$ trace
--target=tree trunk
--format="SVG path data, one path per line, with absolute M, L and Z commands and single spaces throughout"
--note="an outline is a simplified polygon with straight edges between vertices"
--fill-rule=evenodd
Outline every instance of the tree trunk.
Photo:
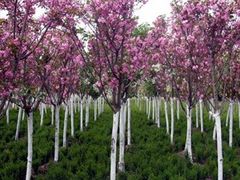
M 113 125 L 112 130 L 111 147 L 111 161 L 110 176 L 110 180 L 115 180 L 116 178 L 116 166 L 117 148 L 116 150 L 117 146 L 117 136 L 118 128 L 119 116 L 119 112 L 115 112 L 117 113 L 113 114 Z
M 178 98 L 177 100 L 177 120 L 179 120 L 180 116 L 180 103 Z
M 173 98 L 170 99 L 171 109 L 171 135 L 170 136 L 171 144 L 173 144 L 174 130 L 174 105 Z
M 157 105 L 156 104 L 157 108 L 157 121 L 156 124 L 157 122 L 157 127 L 160 128 L 160 108 L 161 100 L 158 96 L 156 103 Z
M 195 107 L 196 121 L 196 128 L 200 127 L 199 126 L 199 118 L 198 113 L 199 115 L 198 108 L 198 104 L 197 102 Z
M 64 122 L 63 137 L 63 147 L 66 147 L 67 141 L 67 132 L 68 118 L 68 104 L 66 104 L 65 107 L 65 111 Z
M 9 124 L 9 104 L 6 111 L 6 122 L 8 126 Z
M 169 134 L 169 125 L 168 112 L 168 107 L 167 102 L 168 101 L 164 100 L 165 111 L 165 115 L 166 127 L 166 133 Z
M 153 97 L 152 100 L 152 119 L 155 123 L 155 97 Z
M 97 101 L 98 100 L 94 99 L 94 121 L 98 120 L 97 119 Z
M 26 176 L 26 180 L 30 180 L 31 178 L 32 162 L 32 158 L 33 150 L 32 146 L 33 146 L 32 140 L 33 136 L 32 138 L 33 130 L 33 114 L 31 111 L 28 116 L 28 150 L 27 163 Z
M 239 129 L 240 127 L 240 100 L 238 103 L 238 115 L 239 125 Z
M 226 122 L 226 128 L 228 126 L 229 116 L 231 107 L 229 106 L 231 106 L 230 103 L 227 111 Z
M 25 111 L 22 111 L 22 121 L 24 121 L 25 117 Z
M 80 130 L 82 133 L 83 129 L 83 99 L 81 99 L 80 104 Z
M 222 180 L 223 178 L 223 164 L 222 147 L 222 138 L 221 125 L 220 112 L 218 109 L 213 116 L 215 119 L 216 126 L 217 136 L 217 146 L 218 162 L 218 180 Z
M 55 108 L 55 140 L 54 155 L 54 161 L 57 162 L 58 162 L 59 154 L 59 126 L 60 122 L 59 117 L 60 106 L 58 105 L 56 105 Z
M 128 115 L 128 123 L 127 126 L 128 124 L 127 128 L 128 138 L 127 145 L 131 145 L 131 100 L 129 97 L 127 103 L 128 111 L 127 109 Z
M 233 135 L 233 101 L 231 98 L 230 103 L 229 108 L 230 106 L 229 111 L 229 121 L 230 119 L 229 124 L 229 147 L 232 147 Z
M 71 124 L 71 136 L 74 137 L 74 113 L 73 100 L 73 96 L 71 96 L 70 101 L 70 110 Z
M 18 115 L 17 124 L 15 136 L 15 140 L 18 140 L 19 136 L 20 126 L 21 119 L 22 115 L 21 117 L 22 113 L 22 109 L 23 108 L 19 107 Z
M 44 112 L 44 110 L 43 103 L 41 103 L 40 108 L 40 126 L 44 125 L 43 124 Z
M 86 106 L 85 119 L 85 127 L 88 127 L 89 119 L 89 98 L 87 95 L 86 102 Z
M 151 114 L 151 98 L 149 98 L 148 103 L 148 120 L 150 120 L 151 116 L 150 118 Z
M 118 168 L 120 172 L 124 172 L 125 170 L 124 154 L 125 150 L 125 122 L 124 123 L 125 119 L 125 105 L 124 103 L 121 107 L 120 113 L 120 117 L 119 134 L 119 159 Z
M 192 120 L 191 116 L 192 110 L 189 106 L 188 104 L 187 106 L 187 130 L 186 137 L 185 148 L 184 150 L 187 154 L 191 163 L 193 163 L 192 152 Z
M 51 105 L 51 125 L 55 124 L 54 123 L 54 107 L 55 106 Z
M 204 128 L 203 119 L 203 111 L 202 100 L 201 98 L 199 102 L 200 108 L 200 120 L 201 132 L 204 132 Z
M 216 134 L 217 136 L 216 131 L 216 123 L 214 119 L 214 124 L 213 135 L 213 139 L 215 142 L 216 138 Z
M 101 109 L 100 105 L 101 105 L 100 101 L 100 97 L 99 96 L 97 100 L 98 108 L 98 116 L 100 116 L 100 114 L 101 112 L 100 113 Z
M 146 113 L 148 116 L 148 98 L 146 96 L 146 103 L 145 101 L 146 105 Z

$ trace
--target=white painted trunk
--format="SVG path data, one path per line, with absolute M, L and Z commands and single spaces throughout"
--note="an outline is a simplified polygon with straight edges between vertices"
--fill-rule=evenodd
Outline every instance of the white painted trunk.
M 148 98 L 146 96 L 146 103 L 145 101 L 146 105 L 146 113 L 148 116 Z
M 187 154 L 191 163 L 193 162 L 192 153 L 192 116 L 191 118 L 192 112 L 192 108 L 191 110 L 187 104 L 187 109 L 186 107 L 187 113 L 187 128 L 186 137 L 185 148 L 184 150 Z
M 80 131 L 83 131 L 83 99 L 81 99 L 80 106 Z
M 158 96 L 156 103 L 157 101 L 156 105 L 157 103 L 156 107 L 157 105 L 157 119 L 156 124 L 157 122 L 157 127 L 160 128 L 160 106 L 161 100 Z
M 25 111 L 22 111 L 22 121 L 24 121 L 25 117 Z
M 104 98 L 102 98 L 102 114 L 104 112 L 105 102 Z
M 100 116 L 101 112 L 101 108 L 100 97 L 97 99 L 98 107 L 98 116 Z
M 126 117 L 128 117 L 127 132 L 128 137 L 127 138 L 127 145 L 131 145 L 131 99 L 129 98 L 127 102 L 127 106 L 128 108 L 127 113 L 128 111 L 128 116 Z
M 168 101 L 164 100 L 164 104 L 165 114 L 166 128 L 166 133 L 169 134 L 169 125 L 168 112 L 168 107 L 167 102 Z
M 71 124 L 71 136 L 74 137 L 74 113 L 73 100 L 73 96 L 71 96 L 70 101 L 70 110 Z
M 198 108 L 198 104 L 197 102 L 195 107 L 196 119 L 196 128 L 200 127 L 199 126 L 199 113 Z
M 18 140 L 19 136 L 20 127 L 21 119 L 22 115 L 21 117 L 22 113 L 22 109 L 23 108 L 19 107 L 18 115 L 17 124 L 15 136 L 15 140 Z
M 119 156 L 118 169 L 120 172 L 124 172 L 125 170 L 124 154 L 125 148 L 125 129 L 124 125 L 125 117 L 124 119 L 125 113 L 124 115 L 125 108 L 125 104 L 123 104 L 120 110 L 120 114 L 119 135 Z
M 199 102 L 200 108 L 200 120 L 201 132 L 204 132 L 204 128 L 203 119 L 203 107 L 201 98 Z
M 155 121 L 155 97 L 153 97 L 152 100 L 152 120 Z
M 174 105 L 173 98 L 170 99 L 171 113 L 171 135 L 170 136 L 171 144 L 173 144 L 174 130 Z
M 214 124 L 213 135 L 213 139 L 215 142 L 216 138 L 216 134 L 217 136 L 216 131 L 216 124 L 214 119 Z
M 180 118 L 180 102 L 177 98 L 177 120 L 181 119 Z
M 87 97 L 86 100 L 86 106 L 85 119 L 85 127 L 88 127 L 89 119 L 89 97 Z
M 58 104 L 56 107 L 55 105 L 55 139 L 54 154 L 54 161 L 57 162 L 58 162 L 59 154 L 59 127 L 60 121 L 59 117 L 60 107 Z
M 230 103 L 229 108 L 230 106 L 229 113 L 229 147 L 232 147 L 233 135 L 233 100 L 230 100 Z
M 228 125 L 229 117 L 230 109 L 231 107 L 229 106 L 231 106 L 230 103 L 227 111 L 226 122 L 226 128 Z
M 63 147 L 66 147 L 67 141 L 67 132 L 68 118 L 68 104 L 66 104 L 65 107 L 65 111 L 64 122 L 63 137 Z
M 41 102 L 40 109 L 40 126 L 44 125 L 43 124 L 44 112 L 44 108 L 42 103 Z
M 119 116 L 119 112 L 118 112 L 114 114 L 113 115 L 113 125 L 112 129 L 111 146 L 111 160 L 110 167 L 111 165 L 110 170 L 110 180 L 115 180 L 116 178 L 116 165 L 117 149 L 117 136 L 118 128 Z
M 32 141 L 33 137 L 32 133 L 33 135 L 33 114 L 31 111 L 28 116 L 28 148 L 27 163 L 26 176 L 26 180 L 30 180 L 31 178 L 32 163 L 32 159 L 33 149 L 32 147 L 33 145 Z
M 97 100 L 94 99 L 94 121 L 98 120 L 97 119 Z
M 9 104 L 6 111 L 6 122 L 8 126 L 9 123 Z
M 150 118 L 151 112 L 151 98 L 149 98 L 148 103 L 148 120 L 150 120 L 151 116 Z
M 238 115 L 239 125 L 239 129 L 240 127 L 240 100 L 238 103 Z
M 223 163 L 222 146 L 222 137 L 221 126 L 220 111 L 217 111 L 213 116 L 215 119 L 216 126 L 217 136 L 217 146 L 218 162 L 218 180 L 222 180 L 223 178 Z
M 51 105 L 51 125 L 55 124 L 54 123 L 54 107 L 55 106 Z
M 75 114 L 77 111 L 77 100 L 76 96 L 73 96 L 73 100 L 74 112 Z

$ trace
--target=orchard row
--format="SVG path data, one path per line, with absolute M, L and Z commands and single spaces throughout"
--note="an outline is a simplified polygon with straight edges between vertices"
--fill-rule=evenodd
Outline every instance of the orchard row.
M 65 0 L 2 0 L 0 4 L 0 10 L 7 12 L 7 17 L 0 20 L 0 111 L 3 116 L 8 108 L 10 103 L 18 106 L 26 115 L 28 119 L 28 153 L 26 179 L 31 179 L 32 154 L 33 113 L 39 106 L 43 114 L 45 104 L 52 106 L 55 113 L 55 161 L 58 161 L 59 133 L 59 109 L 61 105 L 71 103 L 74 96 L 81 100 L 83 96 L 95 99 L 102 96 L 114 113 L 112 131 L 110 180 L 116 179 L 117 136 L 119 132 L 119 157 L 118 170 L 124 172 L 124 156 L 126 121 L 126 112 L 128 99 L 133 96 L 164 97 L 173 107 L 173 98 L 177 98 L 178 104 L 186 114 L 187 120 L 187 127 L 185 151 L 192 163 L 192 121 L 191 114 L 193 107 L 200 105 L 199 111 L 202 111 L 202 102 L 206 102 L 215 123 L 214 134 L 217 140 L 218 168 L 218 180 L 223 179 L 223 162 L 221 122 L 220 112 L 224 101 L 230 101 L 229 114 L 229 145 L 232 146 L 232 131 L 233 127 L 232 108 L 233 101 L 238 101 L 240 97 L 240 63 L 239 58 L 240 32 L 240 1 L 212 0 L 188 1 L 184 3 L 178 0 L 172 2 L 172 12 L 169 18 L 161 16 L 157 18 L 152 27 L 147 25 L 137 26 L 137 19 L 134 15 L 134 11 L 148 1 L 130 0 L 93 0 L 89 1 Z M 171 141 L 173 143 L 174 119 L 172 115 L 171 122 Z M 35 15 L 40 8 L 45 12 L 40 17 Z M 153 98 L 153 107 L 157 107 L 159 101 Z M 129 119 L 128 129 L 130 133 L 131 126 Z

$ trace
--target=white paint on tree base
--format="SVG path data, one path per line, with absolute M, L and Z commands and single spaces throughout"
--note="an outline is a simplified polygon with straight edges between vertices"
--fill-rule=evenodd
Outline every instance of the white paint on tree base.
M 28 126 L 28 148 L 27 163 L 26 176 L 26 180 L 30 180 L 31 178 L 32 162 L 32 158 L 33 150 L 32 145 L 33 145 L 32 141 L 33 127 L 33 114 L 31 111 L 28 116 L 28 121 L 27 119 L 28 123 L 27 122 Z
M 113 114 L 113 125 L 112 129 L 111 146 L 111 155 L 110 160 L 111 158 L 110 167 L 110 180 L 115 180 L 116 178 L 116 165 L 117 149 L 117 137 L 119 117 L 119 112 L 115 112 L 117 113 Z
M 238 103 L 238 115 L 239 127 L 240 129 L 240 100 Z
M 164 107 L 165 111 L 165 115 L 166 127 L 166 133 L 169 134 L 169 125 L 168 112 L 168 107 L 166 99 L 165 98 L 164 103 L 165 109 Z
M 131 145 L 131 100 L 132 99 L 128 98 L 127 103 L 128 111 L 127 109 L 128 114 L 127 118 L 128 116 L 127 131 L 127 136 L 128 134 L 127 141 L 127 145 Z
M 98 120 L 97 119 L 97 100 L 95 99 L 93 100 L 94 104 L 94 121 Z
M 55 124 L 54 123 L 54 107 L 55 106 L 51 105 L 51 125 Z
M 199 115 L 198 117 L 199 113 L 198 108 L 198 103 L 196 103 L 195 107 L 196 121 L 196 128 L 200 127 L 199 126 Z
M 203 105 L 202 101 L 203 103 L 202 99 L 199 100 L 200 112 L 200 120 L 201 132 L 204 132 L 204 124 L 203 121 L 204 123 L 203 118 Z
M 9 106 L 9 104 L 6 111 L 6 120 L 7 126 L 9 123 L 9 108 L 10 110 Z
M 43 124 L 44 112 L 44 107 L 43 103 L 41 103 L 39 109 L 40 107 L 40 126 L 44 125 Z
M 217 147 L 218 163 L 218 180 L 222 180 L 223 178 L 223 163 L 222 146 L 222 135 L 221 126 L 220 111 L 215 111 L 217 112 L 213 114 L 213 116 L 215 120 L 216 125 L 217 139 Z
M 58 105 L 56 106 L 55 107 L 55 138 L 54 153 L 54 161 L 56 162 L 58 161 L 59 153 L 59 130 L 60 118 L 59 120 L 60 106 Z
M 16 130 L 15 136 L 15 140 L 18 140 L 19 136 L 20 126 L 22 115 L 22 109 L 23 108 L 19 107 L 18 116 Z
M 172 97 L 170 100 L 171 115 L 171 127 L 170 140 L 171 144 L 173 144 L 174 130 L 174 102 Z
M 234 104 L 233 100 L 230 100 L 229 108 L 230 106 L 229 113 L 229 147 L 232 147 L 233 135 L 233 102 Z
M 71 96 L 70 101 L 70 110 L 71 124 L 71 136 L 74 137 L 74 113 L 73 100 L 73 96 Z
M 125 163 L 124 159 L 125 147 L 125 105 L 124 103 L 121 107 L 120 112 L 119 129 L 119 156 L 118 169 L 120 172 L 124 172 L 125 170 Z
M 157 118 L 156 123 L 158 128 L 160 128 L 160 124 L 161 126 L 160 121 L 160 110 L 161 102 L 161 98 L 158 97 L 156 103 L 157 101 L 156 105 L 157 103 L 156 107 L 157 105 Z
M 229 104 L 227 112 L 226 121 L 226 128 L 228 125 L 229 118 L 230 108 L 231 108 L 230 105 L 231 104 Z
M 83 129 L 83 99 L 81 99 L 80 104 L 80 130 L 82 133 Z
M 90 99 L 88 95 L 86 98 L 86 101 L 85 105 L 86 103 L 86 107 L 85 110 L 86 108 L 85 115 L 85 127 L 88 127 L 89 121 L 89 111 Z
M 67 143 L 67 131 L 68 117 L 68 104 L 66 104 L 65 107 L 64 123 L 63 136 L 63 147 L 66 147 Z
M 189 158 L 191 163 L 193 162 L 192 153 L 192 116 L 191 118 L 192 114 L 192 110 L 187 104 L 187 109 L 186 107 L 187 113 L 187 126 L 186 139 L 185 146 L 184 150 L 186 154 L 187 152 L 187 154 Z
M 178 98 L 177 100 L 177 120 L 181 119 L 180 118 L 180 102 Z

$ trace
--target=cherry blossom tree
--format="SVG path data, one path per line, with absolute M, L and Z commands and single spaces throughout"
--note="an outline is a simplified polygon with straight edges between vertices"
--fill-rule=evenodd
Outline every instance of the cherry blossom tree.
M 47 94 L 47 98 L 54 107 L 55 113 L 55 144 L 54 161 L 58 162 L 59 146 L 59 125 L 60 121 L 59 117 L 60 105 L 68 100 L 71 94 L 76 91 L 77 86 L 79 83 L 79 72 L 83 65 L 83 62 L 80 56 L 78 56 L 75 44 L 67 33 L 60 30 L 52 30 L 46 34 L 46 38 L 43 46 L 44 52 L 42 57 L 42 61 L 39 69 L 38 69 L 41 79 L 42 84 L 43 82 L 43 87 Z M 67 125 L 67 123 L 64 124 Z M 66 133 L 66 131 L 63 132 Z M 63 136 L 66 137 L 66 135 Z
M 93 0 L 85 4 L 85 13 L 82 19 L 89 29 L 91 35 L 88 42 L 88 49 L 80 47 L 80 53 L 86 63 L 93 67 L 92 75 L 97 79 L 96 85 L 102 93 L 106 101 L 110 106 L 114 113 L 113 118 L 112 138 L 111 145 L 111 162 L 110 179 L 116 179 L 116 158 L 117 136 L 118 125 L 120 128 L 120 137 L 119 164 L 118 168 L 120 171 L 124 171 L 124 160 L 125 132 L 124 124 L 126 119 L 124 113 L 126 109 L 124 104 L 126 103 L 128 95 L 128 90 L 132 82 L 136 81 L 139 77 L 139 73 L 142 68 L 143 60 L 141 52 L 132 45 L 139 40 L 136 38 L 132 38 L 132 33 L 137 24 L 137 23 L 133 16 L 133 12 L 138 2 L 134 0 L 115 1 Z M 73 34 L 75 34 L 75 39 L 79 38 L 77 35 L 77 30 L 72 29 Z M 138 54 L 134 54 L 137 50 Z

